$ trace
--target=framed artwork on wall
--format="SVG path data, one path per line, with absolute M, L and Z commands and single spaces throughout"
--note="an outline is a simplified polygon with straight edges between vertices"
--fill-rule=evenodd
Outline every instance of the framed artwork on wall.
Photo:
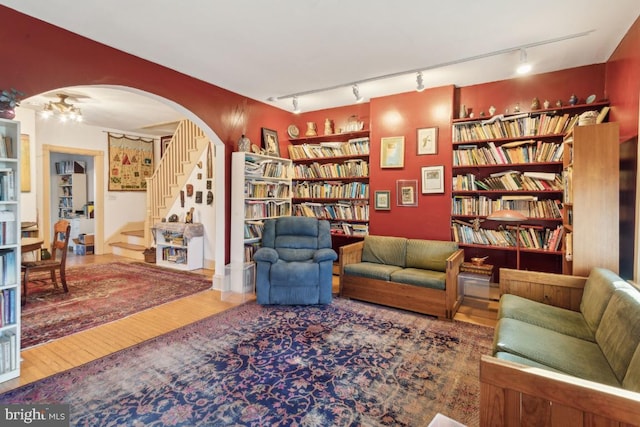
M 396 137 L 389 137 L 381 138 L 381 168 L 400 168 L 404 167 L 404 136 L 398 136 Z
M 397 180 L 397 206 L 418 206 L 417 196 L 418 182 L 417 180 Z
M 160 137 L 160 154 L 161 158 L 163 157 L 165 152 L 168 145 L 171 141 L 172 139 L 172 135 L 168 135 L 170 136 L 164 136 Z
M 266 155 L 271 156 L 280 157 L 279 143 L 277 131 L 265 128 L 262 128 L 262 145 Z
M 375 210 L 391 210 L 390 199 L 390 191 L 386 190 L 376 191 L 375 192 L 374 206 Z
M 428 167 L 421 167 L 422 177 L 422 194 L 435 193 L 444 193 L 444 166 L 432 166 Z
M 429 128 L 423 128 L 417 129 L 417 155 L 437 154 L 437 148 L 438 143 L 437 139 L 438 135 L 438 127 L 431 127 Z

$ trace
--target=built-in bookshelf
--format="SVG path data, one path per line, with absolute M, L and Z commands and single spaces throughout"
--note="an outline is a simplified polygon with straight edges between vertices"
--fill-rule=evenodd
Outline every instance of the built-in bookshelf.
M 246 152 L 234 152 L 232 156 L 231 223 L 231 248 L 230 261 L 235 264 L 242 265 L 247 262 L 252 262 L 253 254 L 260 246 L 263 227 L 265 219 L 292 215 L 291 198 L 291 160 L 282 158 Z
M 19 156 L 20 126 L 19 122 L 0 118 L 0 294 L 0 382 L 6 381 L 18 377 L 20 373 L 20 311 L 21 303 L 20 280 L 20 263 L 21 257 L 19 240 L 20 232 L 19 180 L 20 164 Z
M 80 214 L 84 214 L 85 207 L 87 204 L 87 176 L 83 173 L 64 173 L 57 175 L 58 185 L 58 217 L 62 219 L 70 219 Z
M 204 242 L 203 240 L 204 228 L 201 224 L 183 223 L 174 223 L 168 222 L 156 224 L 154 228 L 156 248 L 156 264 L 162 266 L 179 270 L 193 270 L 203 268 L 204 250 Z
M 314 217 L 330 221 L 332 236 L 343 238 L 361 238 L 368 234 L 369 216 L 369 130 L 353 132 L 291 139 L 288 149 L 294 166 L 293 189 L 293 215 Z
M 563 221 L 564 176 L 562 169 L 567 147 L 562 137 L 578 125 L 584 112 L 593 111 L 605 116 L 608 109 L 608 103 L 585 104 L 477 119 L 455 119 L 452 125 L 453 153 L 452 178 L 452 238 L 463 247 L 467 258 L 489 256 L 498 267 L 515 267 L 515 253 L 518 248 L 522 253 L 522 267 L 557 272 L 563 271 L 565 225 Z M 528 218 L 518 226 L 486 219 L 492 213 L 503 209 L 516 210 Z M 507 260 L 504 265 L 498 260 Z

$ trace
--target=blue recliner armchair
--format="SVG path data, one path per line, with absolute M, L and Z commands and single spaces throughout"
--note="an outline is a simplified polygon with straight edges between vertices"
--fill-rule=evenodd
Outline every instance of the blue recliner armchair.
M 262 241 L 262 247 L 255 252 L 254 257 L 257 268 L 256 286 L 257 302 L 263 304 L 307 305 L 314 304 L 329 304 L 332 300 L 332 285 L 333 261 L 337 259 L 337 254 L 332 248 L 329 221 L 308 217 L 298 217 L 294 216 L 265 220 Z

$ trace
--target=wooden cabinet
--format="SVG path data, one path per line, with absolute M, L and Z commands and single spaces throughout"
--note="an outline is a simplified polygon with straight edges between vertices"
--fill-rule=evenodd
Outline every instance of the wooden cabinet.
M 18 377 L 20 373 L 20 341 L 21 319 L 20 309 L 21 305 L 20 268 L 21 253 L 19 241 L 20 233 L 19 177 L 20 153 L 19 145 L 20 137 L 20 123 L 15 121 L 0 119 L 0 382 L 6 381 Z
M 564 173 L 565 183 L 563 224 L 566 230 L 563 273 L 587 277 L 592 267 L 603 267 L 619 273 L 619 123 L 603 123 L 576 127 L 565 137 Z
M 58 217 L 66 219 L 75 217 L 77 213 L 84 213 L 84 208 L 87 203 L 87 176 L 83 173 L 72 173 L 70 174 L 60 174 L 57 176 L 58 180 Z
M 516 251 L 519 244 L 521 255 L 521 268 L 558 273 L 563 271 L 563 237 L 564 233 L 563 212 L 563 161 L 566 149 L 563 139 L 567 132 L 576 127 L 581 113 L 604 108 L 606 103 L 570 106 L 519 114 L 501 115 L 481 120 L 462 119 L 453 121 L 452 225 L 453 239 L 463 247 L 467 258 L 488 256 L 497 267 L 516 267 Z M 485 219 L 490 213 L 503 209 L 517 210 L 528 218 L 518 226 Z
M 156 246 L 156 264 L 162 266 L 180 270 L 193 270 L 203 268 L 204 256 L 204 239 L 203 241 L 204 228 L 202 224 L 173 223 L 159 223 L 154 226 L 154 234 Z
M 293 192 L 293 215 L 308 216 L 329 220 L 331 224 L 331 230 L 334 240 L 360 238 L 368 234 L 369 216 L 369 130 L 347 133 L 290 139 L 289 153 L 294 165 Z
M 253 254 L 260 245 L 264 219 L 291 215 L 291 160 L 287 159 L 245 152 L 233 152 L 232 157 L 231 209 L 231 247 L 230 260 L 233 264 L 242 265 L 246 262 L 251 262 Z

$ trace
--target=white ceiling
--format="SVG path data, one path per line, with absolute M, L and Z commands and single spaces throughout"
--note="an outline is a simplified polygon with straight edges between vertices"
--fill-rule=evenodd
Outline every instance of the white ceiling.
M 415 90 L 416 74 L 408 71 L 424 70 L 425 86 L 432 87 L 453 84 L 461 86 L 513 78 L 520 54 L 515 48 L 542 44 L 527 49 L 527 56 L 537 73 L 605 62 L 640 13 L 640 0 L 541 0 L 530 1 L 498 0 L 396 0 L 192 0 L 181 2 L 170 0 L 143 1 L 139 0 L 0 0 L 1 4 L 108 45 L 248 97 L 291 111 L 292 98 L 273 101 L 268 99 L 345 85 L 337 89 L 298 96 L 302 112 L 351 104 L 355 101 L 350 85 L 357 82 L 365 99 Z M 109 107 L 106 98 L 115 95 L 103 88 L 99 93 L 88 87 L 64 89 L 77 94 L 85 116 L 90 123 L 90 111 Z M 150 113 L 141 118 L 144 122 L 125 126 L 147 127 L 173 119 L 160 109 L 157 118 Z M 396 74 L 394 78 L 375 80 L 379 76 Z M 130 130 L 115 123 L 104 126 Z M 112 112 L 111 117 L 114 121 L 123 115 Z

